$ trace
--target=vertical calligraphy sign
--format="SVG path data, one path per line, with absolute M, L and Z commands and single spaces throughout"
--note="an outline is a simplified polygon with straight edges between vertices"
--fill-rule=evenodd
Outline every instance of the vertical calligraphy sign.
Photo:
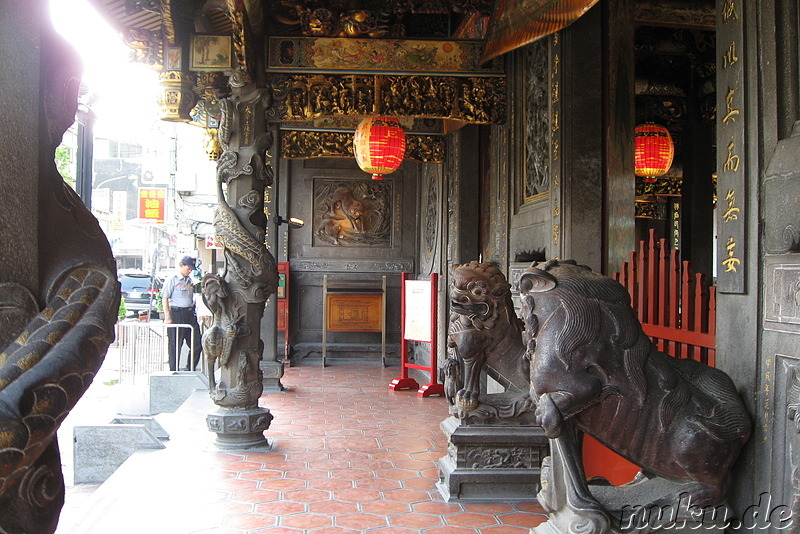
M 718 175 L 717 196 L 717 286 L 720 293 L 745 293 L 745 271 L 747 264 L 745 234 L 746 201 L 745 112 L 745 96 L 744 75 L 745 71 L 744 12 L 742 1 L 727 0 L 718 3 L 717 54 L 717 162 Z

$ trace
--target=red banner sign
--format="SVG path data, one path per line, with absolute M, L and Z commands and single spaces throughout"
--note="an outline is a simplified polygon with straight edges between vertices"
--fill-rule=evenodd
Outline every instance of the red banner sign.
M 147 222 L 164 223 L 166 200 L 166 188 L 143 188 L 139 190 L 139 218 Z

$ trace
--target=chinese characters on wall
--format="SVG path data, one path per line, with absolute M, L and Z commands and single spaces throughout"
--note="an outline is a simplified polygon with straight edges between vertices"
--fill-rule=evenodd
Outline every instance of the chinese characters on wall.
M 717 290 L 724 293 L 745 293 L 746 250 L 745 235 L 746 194 L 745 183 L 745 118 L 744 110 L 745 100 L 743 79 L 744 69 L 744 59 L 740 56 L 743 40 L 742 6 L 735 0 L 726 0 L 720 4 L 718 35 L 719 50 L 718 65 L 718 132 L 719 146 L 717 158 L 718 175 L 717 242 Z

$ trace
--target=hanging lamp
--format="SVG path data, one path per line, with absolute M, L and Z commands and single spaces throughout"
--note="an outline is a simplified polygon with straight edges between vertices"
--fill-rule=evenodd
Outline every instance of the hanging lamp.
M 402 162 L 405 153 L 406 145 L 405 134 L 398 119 L 391 117 L 378 116 L 362 120 L 355 132 L 353 143 L 355 157 L 359 167 L 367 173 L 371 173 L 374 180 L 382 180 L 382 176 L 396 170 Z
M 671 167 L 674 155 L 674 144 L 668 129 L 662 126 L 649 122 L 636 126 L 635 131 L 635 175 L 645 177 L 645 183 L 654 183 L 657 177 L 666 174 Z

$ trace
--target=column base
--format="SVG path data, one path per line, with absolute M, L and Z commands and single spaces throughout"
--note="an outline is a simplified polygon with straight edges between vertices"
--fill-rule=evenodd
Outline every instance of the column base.
M 221 407 L 206 417 L 209 430 L 216 433 L 217 437 L 214 443 L 218 448 L 227 450 L 250 449 L 256 448 L 263 449 L 270 449 L 271 445 L 263 434 L 269 427 L 273 417 L 268 409 L 259 407 L 247 408 L 227 408 Z

